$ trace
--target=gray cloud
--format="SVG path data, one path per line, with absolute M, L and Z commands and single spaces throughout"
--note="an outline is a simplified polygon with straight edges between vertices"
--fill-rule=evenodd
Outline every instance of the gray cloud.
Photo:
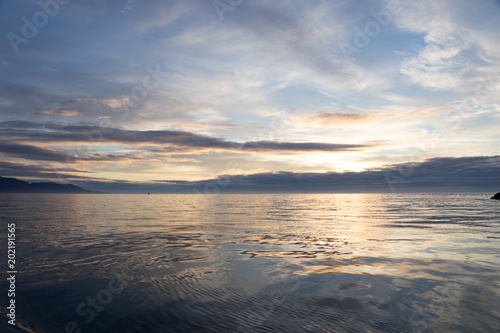
M 206 189 L 210 193 L 219 192 L 223 193 L 268 192 L 321 193 L 341 193 L 392 192 L 391 181 L 394 192 L 473 191 L 499 192 L 500 188 L 500 155 L 496 156 L 458 157 L 448 157 L 432 158 L 419 163 L 389 165 L 381 168 L 358 172 L 342 172 L 308 173 L 286 172 L 261 173 L 246 175 L 224 175 L 217 178 L 194 182 L 171 180 L 158 180 L 153 183 L 137 183 L 116 181 L 112 183 L 91 181 L 76 184 L 87 186 L 89 189 L 110 192 L 144 192 L 171 193 L 205 193 Z
M 63 163 L 67 161 L 66 154 L 50 149 L 29 145 L 10 142 L 0 142 L 0 155 L 9 156 L 31 160 L 38 160 L 53 161 Z
M 28 160 L 45 161 L 49 161 L 63 163 L 74 163 L 91 161 L 94 162 L 117 162 L 127 160 L 144 160 L 144 158 L 138 154 L 132 153 L 121 153 L 109 154 L 91 153 L 84 156 L 76 156 L 73 154 L 36 146 L 11 142 L 2 142 L 0 145 L 0 155 Z
M 341 144 L 319 143 L 299 143 L 285 142 L 263 141 L 257 141 L 253 142 L 249 142 L 239 145 L 244 150 L 250 149 L 251 150 L 257 150 L 288 151 L 322 151 L 326 152 L 345 151 L 351 151 L 364 149 L 369 147 L 372 145 L 354 144 Z
M 9 139 L 49 142 L 72 143 L 111 142 L 136 145 L 143 144 L 171 145 L 196 149 L 210 149 L 252 151 L 295 152 L 321 151 L 330 152 L 362 150 L 373 146 L 368 144 L 345 144 L 310 142 L 286 142 L 264 141 L 253 141 L 241 143 L 184 131 L 160 130 L 142 131 L 121 129 L 109 127 L 103 128 L 91 125 L 67 125 L 59 123 L 46 123 L 37 125 L 31 122 L 9 121 L 0 123 L 0 135 Z
M 325 112 L 320 112 L 314 115 L 308 116 L 301 119 L 305 122 L 316 123 L 323 126 L 337 126 L 354 123 L 365 122 L 372 118 L 368 115 L 349 113 Z
M 456 158 L 450 157 L 432 158 L 420 163 L 390 165 L 382 168 L 358 172 L 297 173 L 291 172 L 262 173 L 247 175 L 228 175 L 213 179 L 192 184 L 201 190 L 208 186 L 230 182 L 226 187 L 219 186 L 221 191 L 247 192 L 245 191 L 266 192 L 389 192 L 393 189 L 397 191 L 431 191 L 435 190 L 452 191 L 456 190 L 495 191 L 500 190 L 500 156 L 479 156 L 477 157 L 462 157 Z M 186 186 L 184 182 L 176 184 Z
M 7 176 L 34 179 L 56 180 L 60 182 L 64 182 L 64 179 L 76 179 L 95 180 L 95 178 L 72 174 L 75 173 L 93 173 L 89 171 L 66 167 L 62 168 L 40 165 L 29 165 L 12 162 L 0 161 L 0 175 Z
M 448 157 L 432 158 L 419 163 L 389 165 L 384 167 L 358 172 L 328 172 L 324 173 L 274 172 L 245 175 L 222 175 L 217 178 L 191 182 L 182 180 L 159 180 L 148 183 L 141 183 L 122 180 L 114 180 L 98 179 L 91 176 L 73 174 L 87 171 L 71 168 L 56 169 L 43 165 L 26 165 L 10 162 L 0 162 L 0 175 L 30 179 L 56 180 L 62 183 L 70 181 L 91 190 L 120 193 L 142 193 L 146 192 L 167 193 L 204 193 L 207 189 L 210 193 L 219 192 L 223 193 L 270 192 L 316 193 L 383 192 L 403 192 L 462 191 L 479 191 L 498 192 L 500 188 L 500 155 L 494 156 L 458 157 Z

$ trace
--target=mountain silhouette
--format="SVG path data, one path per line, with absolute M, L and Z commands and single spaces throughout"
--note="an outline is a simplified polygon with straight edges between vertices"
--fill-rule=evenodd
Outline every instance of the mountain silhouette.
M 30 183 L 14 178 L 10 178 L 0 177 L 0 193 L 103 193 L 101 192 L 91 191 L 75 185 L 71 184 L 61 184 L 50 182 L 36 182 Z

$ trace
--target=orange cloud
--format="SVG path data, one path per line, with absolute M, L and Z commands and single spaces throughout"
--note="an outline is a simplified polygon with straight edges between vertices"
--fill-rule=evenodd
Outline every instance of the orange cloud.
M 72 117 L 77 116 L 81 113 L 77 111 L 69 109 L 61 109 L 53 108 L 51 109 L 47 109 L 36 112 L 36 114 L 49 115 L 54 115 L 68 117 Z
M 122 99 L 113 99 L 101 100 L 100 102 L 112 108 L 118 108 L 122 107 L 124 102 L 128 101 L 129 99 L 130 98 L 126 97 Z
M 305 123 L 310 123 L 317 124 L 323 126 L 338 126 L 355 123 L 366 122 L 371 120 L 372 116 L 360 114 L 348 113 L 336 113 L 324 112 L 320 112 L 312 116 L 309 116 L 301 118 L 301 121 Z

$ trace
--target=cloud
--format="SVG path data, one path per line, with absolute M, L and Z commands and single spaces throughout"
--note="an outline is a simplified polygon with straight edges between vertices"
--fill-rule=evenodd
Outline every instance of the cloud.
M 453 158 L 449 157 L 431 158 L 419 163 L 388 165 L 384 167 L 358 172 L 333 172 L 319 173 L 275 172 L 260 173 L 248 175 L 223 175 L 218 178 L 194 183 L 195 186 L 204 186 L 208 184 L 220 184 L 228 181 L 227 190 L 253 190 L 309 192 L 314 191 L 326 192 L 359 191 L 390 191 L 391 187 L 389 180 L 396 189 L 405 190 L 446 189 L 467 188 L 471 190 L 500 188 L 500 180 L 498 176 L 500 169 L 500 156 L 478 156 Z
M 127 153 L 115 153 L 111 154 L 91 153 L 81 156 L 73 153 L 71 149 L 64 152 L 37 146 L 12 142 L 2 142 L 0 145 L 0 155 L 20 159 L 40 161 L 48 161 L 62 163 L 71 163 L 75 164 L 93 162 L 130 162 L 139 160 L 143 162 L 153 160 L 159 161 L 158 160 L 142 155 L 141 152 Z M 166 159 L 162 159 L 174 162 L 196 161 L 192 159 L 176 159 L 172 158 Z
M 122 99 L 109 99 L 101 100 L 101 104 L 102 103 L 112 108 L 118 108 L 123 107 L 125 102 L 129 101 L 131 99 L 128 97 L 126 97 Z
M 328 143 L 306 142 L 284 142 L 262 141 L 255 141 L 253 142 L 248 142 L 241 144 L 237 144 L 237 149 L 245 150 L 285 152 L 316 152 L 320 151 L 327 152 L 340 152 L 362 150 L 374 146 L 369 144 L 340 144 Z
M 72 110 L 57 108 L 51 108 L 53 109 L 48 109 L 35 112 L 35 114 L 46 115 L 54 115 L 66 117 L 72 117 L 80 115 L 80 112 L 76 111 L 77 110 Z
M 46 123 L 42 126 L 29 122 L 0 122 L 0 135 L 8 138 L 20 140 L 32 140 L 56 143 L 117 143 L 133 145 L 149 144 L 164 145 L 170 145 L 178 147 L 189 147 L 194 149 L 244 151 L 298 152 L 315 152 L 319 151 L 330 152 L 340 152 L 367 149 L 373 146 L 369 144 L 348 144 L 312 142 L 287 142 L 265 141 L 252 141 L 240 143 L 219 138 L 196 134 L 191 132 L 166 130 L 143 131 L 129 130 L 108 127 L 104 128 L 91 125 L 68 125 L 60 123 Z
M 49 89 L 48 88 L 34 85 L 14 83 L 12 82 L 6 83 L 0 82 L 0 100 L 8 101 L 5 106 L 0 103 L 0 110 L 4 115 L 4 119 L 43 119 L 46 117 L 53 119 L 73 117 L 78 117 L 81 119 L 93 120 L 100 116 L 104 115 L 113 116 L 119 119 L 113 107 L 118 101 L 113 101 L 106 99 L 101 99 L 90 97 L 81 97 L 79 93 L 67 92 L 63 88 Z
M 0 155 L 26 159 L 31 160 L 37 160 L 52 161 L 64 163 L 67 162 L 67 155 L 58 151 L 41 147 L 11 142 L 0 142 Z
M 359 172 L 328 172 L 322 173 L 306 172 L 289 172 L 279 171 L 250 174 L 236 174 L 221 175 L 216 178 L 192 182 L 180 180 L 159 180 L 149 183 L 140 183 L 116 181 L 112 183 L 104 182 L 88 182 L 89 189 L 111 192 L 136 192 L 153 191 L 161 193 L 204 193 L 205 189 L 211 193 L 226 192 L 260 192 L 333 193 L 337 192 L 344 193 L 353 192 L 357 193 L 376 192 L 422 192 L 445 191 L 483 191 L 494 192 L 500 190 L 500 180 L 497 176 L 500 172 L 500 155 L 494 156 L 456 157 L 447 157 L 431 158 L 419 163 L 405 163 L 390 165 Z
M 494 25 L 498 26 L 498 16 L 500 12 L 498 6 L 494 1 L 486 0 L 476 2 L 441 0 L 436 1 L 405 2 L 400 8 L 400 13 L 395 16 L 395 22 L 398 27 L 407 31 L 423 35 L 424 45 L 416 49 L 416 54 L 403 60 L 400 65 L 400 72 L 406 76 L 411 82 L 430 90 L 440 91 L 453 90 L 463 93 L 473 93 L 479 79 L 487 74 L 493 73 L 498 80 L 500 71 L 499 42 L 498 34 L 489 32 Z
M 311 123 L 316 124 L 322 126 L 340 126 L 350 124 L 365 122 L 369 121 L 372 117 L 368 115 L 349 113 L 323 112 L 319 112 L 314 115 L 303 117 L 300 122 L 307 123 Z
M 0 175 L 7 176 L 32 179 L 33 178 L 48 180 L 48 179 L 57 180 L 64 183 L 63 179 L 75 179 L 96 180 L 97 178 L 81 175 L 76 175 L 73 173 L 85 173 L 83 174 L 94 173 L 91 171 L 75 168 L 61 167 L 63 168 L 44 165 L 32 165 L 23 163 L 23 164 L 14 162 L 0 161 Z

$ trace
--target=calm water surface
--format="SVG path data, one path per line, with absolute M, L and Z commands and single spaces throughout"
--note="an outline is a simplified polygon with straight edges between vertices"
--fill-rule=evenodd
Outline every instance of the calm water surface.
M 222 332 L 500 332 L 500 202 L 489 199 L 490 194 L 363 194 L 213 195 L 0 195 L 2 261 L 6 263 L 6 243 L 7 223 L 16 223 L 18 269 L 16 290 L 17 320 L 27 331 L 44 332 Z M 8 286 L 6 280 L 1 280 L 0 312 L 5 311 Z M 23 331 L 10 327 L 2 315 L 0 332 Z

